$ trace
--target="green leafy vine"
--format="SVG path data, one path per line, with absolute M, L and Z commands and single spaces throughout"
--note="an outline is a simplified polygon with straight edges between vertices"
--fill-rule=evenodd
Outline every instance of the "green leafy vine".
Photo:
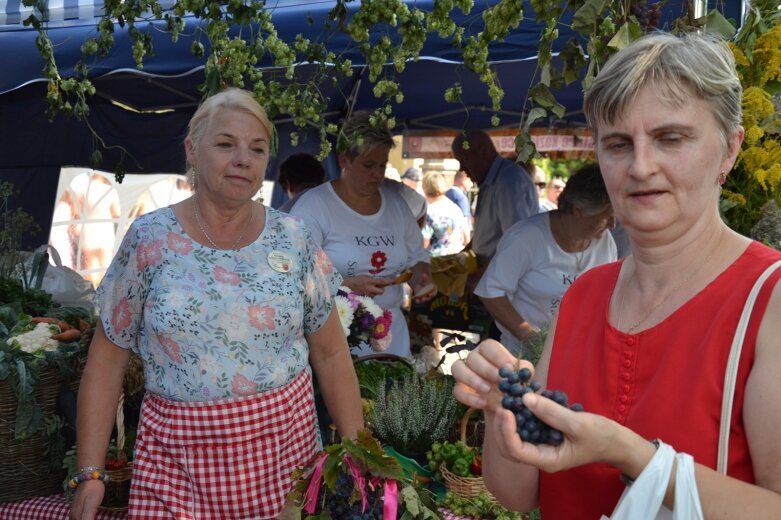
M 117 27 L 128 31 L 137 68 L 143 68 L 145 59 L 154 54 L 152 31 L 165 31 L 176 42 L 185 30 L 185 16 L 194 16 L 198 21 L 190 51 L 205 62 L 205 81 L 199 88 L 205 97 L 228 86 L 249 87 L 272 118 L 287 117 L 297 128 L 290 137 L 295 145 L 310 127 L 319 131 L 321 159 L 329 153 L 337 128 L 324 117 L 329 101 L 319 87 L 355 73 L 347 51 L 361 52 L 376 99 L 374 120 L 395 128 L 394 108 L 404 101 L 404 93 L 394 75 L 403 72 L 408 62 L 418 60 L 428 38 L 445 38 L 460 55 L 466 68 L 478 75 L 491 100 L 492 123 L 498 125 L 505 93 L 489 60 L 489 49 L 504 39 L 527 18 L 541 23 L 537 71 L 529 80 L 529 90 L 515 143 L 519 162 L 525 162 L 537 153 L 528 132 L 531 126 L 564 118 L 564 107 L 557 99 L 558 90 L 579 80 L 586 90 L 603 64 L 612 54 L 649 31 L 658 29 L 664 1 L 636 0 L 531 0 L 529 13 L 521 0 L 501 0 L 482 10 L 482 26 L 477 25 L 474 0 L 434 0 L 428 11 L 403 0 L 335 0 L 316 41 L 298 35 L 291 41 L 283 41 L 274 25 L 274 7 L 261 0 L 177 0 L 165 11 L 157 0 L 106 0 L 104 14 L 96 23 L 96 35 L 82 44 L 82 59 L 75 65 L 73 77 L 61 77 L 47 30 L 46 3 L 42 0 L 23 0 L 24 5 L 36 8 L 25 23 L 39 31 L 37 45 L 44 62 L 49 111 L 86 119 L 89 113 L 89 99 L 96 91 L 88 76 L 90 62 L 111 52 Z M 751 54 L 757 38 L 766 33 L 779 13 L 771 9 L 772 0 L 755 0 L 740 33 L 733 40 L 749 62 L 759 63 L 763 58 Z M 697 18 L 692 3 L 685 2 L 683 15 L 660 29 L 678 32 L 705 28 L 733 38 L 736 22 L 726 20 L 717 9 Z M 444 100 L 462 106 L 463 86 L 458 81 L 443 91 Z M 338 34 L 350 36 L 350 47 L 339 54 L 328 49 L 327 42 Z M 775 187 L 775 170 L 766 169 L 756 185 L 764 189 Z M 561 43 L 560 30 L 566 23 L 579 35 Z M 310 65 L 305 79 L 296 74 L 300 63 Z M 773 79 L 765 90 L 771 94 L 778 81 Z M 152 22 L 141 29 L 138 21 Z M 465 18 L 467 22 L 458 25 L 454 20 Z M 775 118 L 767 128 L 779 126 Z M 260 69 L 261 61 L 272 66 Z M 92 159 L 100 161 L 99 150 Z

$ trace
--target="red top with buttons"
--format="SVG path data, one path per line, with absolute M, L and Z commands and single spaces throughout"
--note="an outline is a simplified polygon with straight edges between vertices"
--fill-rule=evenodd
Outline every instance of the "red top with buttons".
M 647 439 L 659 438 L 679 451 L 691 454 L 696 462 L 716 468 L 720 416 L 725 369 L 732 339 L 748 293 L 762 271 L 781 257 L 777 252 L 754 241 L 739 258 L 710 284 L 658 325 L 631 335 L 619 331 L 608 322 L 608 305 L 620 271 L 621 261 L 594 268 L 578 278 L 565 295 L 560 307 L 548 378 L 548 388 L 565 390 L 570 401 L 582 403 L 587 411 L 604 415 L 626 426 Z M 540 506 L 544 520 L 596 519 L 611 514 L 624 488 L 617 469 L 605 464 L 591 464 L 555 474 L 540 472 Z M 728 475 L 753 484 L 753 469 L 742 419 L 744 389 L 753 361 L 757 330 L 773 287 L 781 276 L 777 270 L 758 297 L 744 344 L 738 374 L 729 449 Z

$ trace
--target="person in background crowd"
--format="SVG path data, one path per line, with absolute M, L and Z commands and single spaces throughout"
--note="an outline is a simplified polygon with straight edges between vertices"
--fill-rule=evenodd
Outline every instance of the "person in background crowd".
M 781 371 L 781 269 L 764 280 L 746 328 L 737 365 L 729 363 L 731 344 L 748 296 L 761 274 L 781 260 L 781 253 L 742 236 L 727 227 L 719 215 L 719 190 L 739 153 L 743 139 L 740 81 L 729 45 L 711 34 L 693 33 L 680 36 L 659 32 L 644 36 L 618 51 L 600 71 L 585 97 L 584 111 L 593 130 L 597 155 L 615 213 L 629 236 L 632 252 L 625 260 L 594 268 L 580 277 L 566 292 L 534 377 L 545 387 L 566 392 L 571 402 L 581 402 L 586 411 L 577 413 L 533 392 L 523 396 L 523 404 L 543 422 L 562 432 L 564 441 L 558 447 L 521 442 L 513 414 L 501 408 L 497 369 L 514 364 L 517 360 L 497 342 L 487 341 L 451 369 L 458 382 L 454 395 L 465 405 L 484 409 L 486 429 L 482 468 L 486 486 L 497 499 L 512 510 L 528 511 L 539 505 L 542 519 L 556 520 L 610 516 L 625 488 L 620 475 L 629 483 L 643 473 L 658 449 L 649 439 L 657 439 L 694 458 L 692 472 L 704 519 L 778 519 L 781 508 L 781 396 L 778 390 Z M 729 421 L 720 424 L 727 370 L 735 376 Z M 659 490 L 668 509 L 678 505 L 676 472 Z M 725 473 L 716 472 L 722 425 L 729 434 Z
M 555 210 L 558 206 L 558 199 L 566 184 L 563 178 L 555 175 L 548 183 L 545 190 L 544 198 L 540 200 L 540 211 L 548 211 Z
M 533 180 L 536 190 L 537 196 L 539 203 L 539 212 L 549 211 L 543 207 L 544 196 L 543 191 L 547 184 L 546 179 L 546 175 L 543 169 L 536 164 L 532 163 L 530 172 L 532 175 Z
M 472 228 L 472 215 L 471 204 L 469 194 L 472 186 L 472 182 L 463 170 L 460 170 L 454 174 L 452 186 L 445 192 L 445 196 L 453 202 L 459 207 L 467 221 L 470 232 Z
M 184 144 L 195 195 L 177 204 L 141 216 L 133 222 L 98 289 L 101 319 L 91 344 L 78 395 L 76 490 L 70 512 L 71 519 L 92 520 L 104 495 L 104 464 L 124 375 L 132 349 L 143 361 L 146 390 L 134 454 L 128 516 L 135 519 L 170 518 L 277 518 L 292 487 L 292 470 L 307 464 L 321 448 L 315 413 L 311 369 L 316 373 L 329 410 L 341 435 L 353 438 L 364 425 L 357 381 L 333 298 L 342 279 L 297 220 L 251 200 L 265 177 L 274 129 L 265 112 L 248 91 L 230 88 L 205 100 L 192 117 Z
M 408 269 L 413 272 L 409 282 L 414 295 L 422 296 L 422 300 L 432 298 L 436 292 L 428 292 L 431 282 L 428 254 L 424 248 L 420 229 L 404 199 L 395 191 L 385 186 L 384 173 L 390 150 L 395 144 L 388 128 L 372 125 L 368 113 L 358 112 L 351 116 L 341 130 L 337 149 L 341 173 L 339 177 L 307 192 L 293 209 L 293 214 L 301 218 L 312 233 L 315 243 L 323 248 L 344 278 L 344 285 L 357 292 L 374 298 L 378 306 L 392 311 L 391 342 L 387 352 L 406 357 L 411 357 L 409 332 L 401 309 L 403 290 L 396 278 Z M 372 353 L 368 346 L 357 355 Z
M 592 267 L 617 260 L 616 247 L 609 231 L 613 225 L 613 212 L 598 165 L 589 165 L 582 168 L 572 176 L 560 196 L 558 209 L 538 214 L 515 224 L 504 234 L 493 257 L 475 291 L 495 320 L 501 332 L 501 343 L 514 355 L 528 354 L 523 345 L 541 328 L 547 327 L 556 313 L 562 297 L 571 284 L 584 272 Z
M 444 195 L 447 185 L 444 175 L 440 172 L 429 171 L 425 173 L 422 179 L 422 186 L 428 205 L 426 223 L 422 230 L 424 246 L 433 257 L 455 254 L 463 250 L 469 240 L 469 234 L 466 220 L 461 211 L 454 203 Z
M 409 208 L 418 225 L 422 228 L 425 223 L 427 208 L 426 199 L 422 194 L 403 183 L 386 176 L 382 183 L 384 187 L 391 191 L 395 192 L 402 197 Z
M 313 155 L 306 153 L 299 153 L 290 156 L 281 163 L 279 169 L 278 181 L 290 199 L 280 206 L 279 210 L 288 213 L 296 203 L 301 194 L 312 188 L 321 184 L 325 181 L 326 176 L 325 171 L 321 163 Z
M 498 243 L 504 232 L 517 222 L 538 213 L 539 205 L 532 179 L 521 166 L 499 155 L 489 135 L 481 130 L 468 130 L 455 138 L 452 144 L 453 155 L 459 161 L 461 168 L 479 187 L 477 204 L 475 211 L 471 247 L 477 257 L 479 268 L 477 272 L 471 275 L 467 285 L 467 295 L 471 294 L 483 271 L 494 254 Z
M 616 244 L 618 259 L 625 258 L 631 254 L 631 246 L 629 238 L 624 228 L 619 221 L 616 220 L 614 226 L 610 231 L 613 238 Z
M 418 193 L 423 194 L 421 186 L 422 173 L 421 170 L 415 167 L 410 167 L 402 174 L 400 178 L 401 182 L 413 190 Z

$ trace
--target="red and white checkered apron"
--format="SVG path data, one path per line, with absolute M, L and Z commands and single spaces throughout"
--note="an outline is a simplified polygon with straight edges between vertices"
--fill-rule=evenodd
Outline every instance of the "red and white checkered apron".
M 177 402 L 148 394 L 143 403 L 134 459 L 134 472 L 130 493 L 129 516 L 131 520 L 160 519 L 193 520 L 274 519 L 283 508 L 286 496 L 292 487 L 291 473 L 296 467 L 305 465 L 320 448 L 310 371 L 306 368 L 293 381 L 282 388 L 248 397 L 207 402 Z

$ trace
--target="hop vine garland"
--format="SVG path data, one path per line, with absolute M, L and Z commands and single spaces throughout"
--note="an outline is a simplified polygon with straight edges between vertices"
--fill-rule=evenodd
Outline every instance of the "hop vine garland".
M 532 79 L 516 141 L 519 162 L 526 161 L 536 153 L 528 131 L 533 124 L 546 120 L 553 121 L 564 116 L 564 106 L 555 99 L 557 90 L 580 79 L 585 90 L 609 56 L 646 32 L 657 28 L 664 1 L 636 0 L 530 0 L 530 13 L 522 0 L 501 0 L 482 10 L 482 28 L 478 32 L 454 22 L 459 16 L 473 16 L 474 0 L 434 0 L 428 11 L 401 0 L 335 0 L 317 42 L 299 35 L 292 41 L 283 41 L 273 23 L 273 6 L 262 0 L 177 0 L 165 11 L 158 0 L 106 0 L 104 16 L 97 21 L 95 37 L 85 40 L 73 77 L 61 76 L 46 29 L 46 0 L 23 0 L 24 5 L 35 9 L 24 23 L 38 30 L 37 47 L 45 62 L 44 73 L 48 81 L 47 99 L 51 115 L 62 113 L 87 121 L 90 98 L 96 91 L 88 77 L 89 63 L 111 52 L 116 28 L 127 29 L 137 67 L 142 70 L 146 58 L 154 54 L 151 30 L 165 30 L 175 43 L 185 29 L 185 16 L 194 16 L 199 22 L 190 51 L 205 62 L 205 81 L 199 88 L 205 97 L 227 86 L 250 87 L 271 117 L 288 116 L 299 130 L 316 128 L 320 139 L 320 158 L 328 155 L 337 127 L 323 118 L 328 101 L 319 87 L 337 76 L 351 76 L 353 64 L 347 55 L 330 52 L 324 43 L 338 32 L 350 36 L 353 50 L 362 53 L 377 100 L 374 121 L 395 128 L 394 108 L 404 101 L 404 94 L 392 71 L 402 72 L 408 62 L 418 60 L 427 38 L 445 38 L 460 55 L 466 67 L 478 75 L 491 98 L 492 123 L 498 126 L 504 92 L 489 61 L 489 48 L 501 41 L 525 19 L 533 18 L 543 26 L 538 47 L 538 68 Z M 777 30 L 768 30 L 779 16 L 772 0 L 756 0 L 740 34 L 734 39 L 736 54 L 746 70 L 779 71 Z M 758 172 L 728 192 L 735 207 L 745 203 L 738 194 L 746 189 L 777 191 L 780 171 L 760 161 L 760 156 L 778 143 L 778 106 L 769 115 L 751 127 L 741 160 L 746 168 Z M 707 28 L 733 38 L 736 29 L 716 9 L 697 20 L 688 1 L 682 16 L 661 29 L 678 31 Z M 762 84 L 746 83 L 763 91 L 763 109 L 772 110 L 767 98 L 778 91 L 778 77 L 764 75 Z M 444 100 L 462 106 L 462 86 L 457 82 L 443 90 Z M 315 64 L 317 71 L 305 80 L 295 80 L 297 63 Z M 558 29 L 568 22 L 580 36 L 561 43 Z M 92 158 L 95 163 L 101 160 L 100 148 L 105 146 L 96 135 L 98 146 Z M 272 63 L 274 71 L 256 68 L 261 61 Z M 294 146 L 298 142 L 299 132 L 290 135 Z M 760 98 L 747 89 L 747 100 Z M 553 61 L 555 47 L 559 49 L 558 60 Z M 154 22 L 140 28 L 139 21 Z M 285 81 L 276 78 L 282 70 Z M 770 133 L 772 140 L 761 140 Z M 383 66 L 393 64 L 391 72 Z

